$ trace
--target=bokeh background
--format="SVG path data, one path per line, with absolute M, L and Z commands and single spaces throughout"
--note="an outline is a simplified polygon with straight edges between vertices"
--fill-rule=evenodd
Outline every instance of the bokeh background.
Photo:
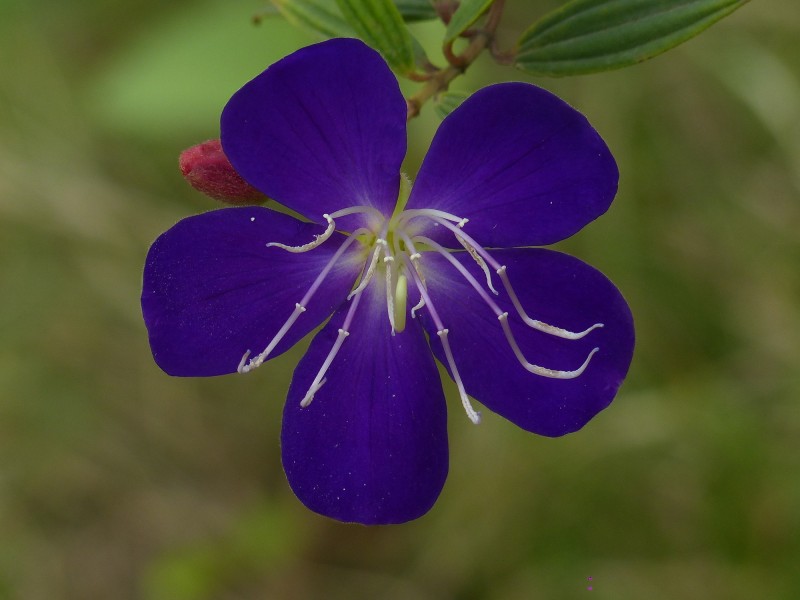
M 503 600 L 800 599 L 800 32 L 800 5 L 794 0 L 761 0 L 750 4 L 690 42 L 656 59 L 622 71 L 570 79 L 536 80 L 585 112 L 615 152 L 622 173 L 619 196 L 608 214 L 560 246 L 604 271 L 624 291 L 637 321 L 638 346 L 628 379 L 613 405 L 578 433 L 559 439 L 536 438 L 489 412 L 480 428 L 470 425 L 450 388 L 451 474 L 440 500 L 427 516 L 404 526 L 370 528 L 343 525 L 310 513 L 294 498 L 282 474 L 278 440 L 283 399 L 301 346 L 246 377 L 172 379 L 153 364 L 139 310 L 140 276 L 149 242 L 183 216 L 215 208 L 215 203 L 187 187 L 176 168 L 179 150 L 218 134 L 218 114 L 230 94 L 269 64 L 315 38 L 271 16 L 255 27 L 250 18 L 265 6 L 255 1 L 0 0 L 0 599 L 29 600 L 472 599 Z M 511 1 L 501 34 L 508 41 L 557 1 Z M 500 79 L 534 80 L 482 58 L 453 88 L 468 91 Z M 429 105 L 412 125 L 408 170 L 412 178 L 438 122 Z M 415 29 L 434 56 L 441 29 L 428 25 Z

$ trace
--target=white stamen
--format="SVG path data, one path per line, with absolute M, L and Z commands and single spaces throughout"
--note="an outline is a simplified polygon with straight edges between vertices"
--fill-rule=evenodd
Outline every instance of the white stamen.
M 408 270 L 412 277 L 425 302 L 434 324 L 437 328 L 437 334 L 441 341 L 444 350 L 451 376 L 456 384 L 463 407 L 469 419 L 475 424 L 480 424 L 480 413 L 474 410 L 467 395 L 452 353 L 447 336 L 449 332 L 443 325 L 438 313 L 433 305 L 425 287 L 420 280 L 418 275 L 410 264 L 410 260 L 404 257 Z
M 322 366 L 318 372 L 315 378 L 312 382 L 306 394 L 300 403 L 300 406 L 305 408 L 310 404 L 314 396 L 326 381 L 324 376 L 333 360 L 347 337 L 349 336 L 349 332 L 339 328 L 336 342 L 326 358 Z
M 563 371 L 550 369 L 535 365 L 527 361 L 520 349 L 511 331 L 507 321 L 508 313 L 504 313 L 498 317 L 507 339 L 515 355 L 518 359 L 521 365 L 528 371 L 534 374 L 550 378 L 559 379 L 572 379 L 581 375 L 588 365 L 593 355 L 600 349 L 595 347 L 589 354 L 582 365 L 578 369 L 571 371 Z
M 479 244 L 467 234 L 450 223 L 437 217 L 432 217 L 434 221 L 438 221 L 458 237 L 460 236 L 482 256 L 497 272 L 519 315 L 528 326 L 548 334 L 567 339 L 580 339 L 596 328 L 604 327 L 602 323 L 597 323 L 581 332 L 571 332 L 531 318 L 527 315 L 517 297 L 508 279 L 505 266 L 500 264 Z
M 591 352 L 582 367 L 575 371 L 559 371 L 531 364 L 524 357 L 507 322 L 508 313 L 502 311 L 475 279 L 455 257 L 435 241 L 419 235 L 418 240 L 430 246 L 449 261 L 478 293 L 493 311 L 500 321 L 504 331 L 505 336 L 515 355 L 526 370 L 535 374 L 551 378 L 568 379 L 576 377 L 582 374 L 592 356 L 598 349 L 597 347 Z
M 421 254 L 417 252 L 412 240 L 408 235 L 401 231 L 401 236 L 408 248 L 412 253 L 409 257 L 416 272 L 423 286 L 426 286 L 425 278 L 422 272 L 420 264 Z M 411 308 L 411 317 L 415 318 L 416 312 L 425 306 L 425 302 L 424 297 L 420 296 L 420 300 L 415 306 Z
M 553 326 L 543 322 L 530 318 L 522 306 L 508 278 L 505 264 L 497 269 L 497 273 L 500 277 L 502 282 L 518 314 L 528 326 L 535 329 L 551 335 L 565 339 L 576 340 L 582 338 L 595 329 L 604 327 L 604 323 L 596 323 L 583 331 L 579 332 L 574 332 Z
M 338 329 L 338 336 L 331 350 L 322 365 L 301 402 L 301 407 L 306 407 L 310 404 L 318 390 L 322 387 L 326 380 L 325 375 L 345 340 L 349 335 L 349 329 L 357 307 L 360 301 L 361 294 L 357 294 L 354 298 L 349 309 L 341 328 Z
M 296 302 L 295 308 L 293 312 L 278 332 L 273 338 L 263 352 L 258 355 L 255 359 L 251 360 L 248 364 L 243 364 L 250 354 L 250 350 L 247 351 L 241 360 L 237 369 L 239 373 L 244 374 L 261 365 L 264 361 L 274 349 L 290 328 L 301 314 L 306 311 L 305 307 Z
M 384 219 L 384 215 L 377 209 L 373 207 L 364 205 L 354 206 L 339 210 L 330 214 L 333 219 L 358 213 L 370 214 L 382 220 Z
M 303 253 L 314 249 L 318 247 L 328 239 L 333 233 L 335 229 L 335 223 L 333 218 L 327 214 L 322 215 L 328 223 L 326 230 L 321 234 L 313 236 L 315 238 L 312 242 L 299 246 L 291 246 L 276 242 L 271 242 L 266 244 L 267 247 L 277 247 L 292 253 Z
M 422 236 L 416 236 L 419 241 L 430 246 L 438 253 L 451 263 L 456 269 L 478 293 L 494 312 L 497 317 L 503 312 L 482 287 L 460 262 L 449 252 L 443 247 L 432 239 Z
M 246 373 L 260 366 L 268 357 L 300 315 L 304 312 L 306 307 L 335 264 L 348 248 L 357 240 L 357 236 L 370 231 L 363 229 L 358 229 L 349 238 L 345 240 L 331 258 L 315 280 L 299 303 L 295 303 L 295 309 L 284 324 L 261 353 L 245 364 L 251 353 L 250 348 L 246 351 L 237 368 L 238 373 Z
M 411 308 L 411 317 L 415 319 L 415 313 L 419 310 L 425 307 L 425 302 L 424 297 L 420 297 L 420 298 L 419 302 L 415 306 Z
M 481 422 L 481 415 L 473 408 L 465 391 L 463 383 L 455 366 L 455 361 L 449 343 L 447 336 L 449 329 L 441 329 L 436 332 L 441 342 L 454 380 L 457 386 L 463 407 L 469 419 L 476 425 Z
M 376 247 L 374 251 L 369 265 L 367 271 L 359 285 L 352 291 L 350 293 L 347 298 L 348 301 L 356 294 L 364 290 L 372 278 L 374 274 L 379 256 L 382 250 L 385 250 L 387 243 L 383 238 L 376 238 Z
M 491 278 L 491 273 L 488 267 L 475 248 L 468 243 L 460 236 L 456 234 L 456 237 L 461 244 L 468 252 L 473 259 L 484 272 L 486 279 L 487 286 L 495 295 L 499 295 L 498 291 L 494 288 Z
M 409 209 L 402 213 L 398 222 L 398 228 L 402 230 L 402 225 L 415 218 L 422 217 L 427 217 L 436 220 L 436 218 L 458 223 L 464 221 L 464 218 L 436 209 Z
M 431 216 L 432 220 L 439 223 L 448 229 L 457 237 L 461 238 L 472 247 L 496 270 L 502 266 L 493 259 L 489 253 L 468 234 L 456 226 L 437 216 Z

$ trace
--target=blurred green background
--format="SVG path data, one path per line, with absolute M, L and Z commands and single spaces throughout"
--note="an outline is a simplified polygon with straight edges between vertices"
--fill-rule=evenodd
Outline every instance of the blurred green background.
M 176 158 L 180 149 L 218 135 L 218 114 L 231 92 L 275 60 L 315 39 L 275 17 L 251 24 L 260 2 L 0 0 L 0 599 L 143 599 L 147 600 L 354 599 L 800 599 L 800 17 L 797 0 L 754 1 L 696 39 L 656 59 L 622 71 L 571 79 L 537 80 L 587 114 L 615 153 L 621 170 L 620 192 L 610 212 L 561 247 L 603 270 L 627 296 L 637 322 L 638 345 L 629 377 L 615 403 L 580 432 L 557 440 L 532 436 L 488 412 L 480 428 L 470 425 L 450 388 L 451 474 L 440 500 L 428 515 L 408 525 L 376 528 L 343 525 L 312 514 L 294 498 L 282 474 L 278 441 L 282 403 L 302 345 L 247 377 L 172 379 L 153 364 L 139 310 L 141 268 L 149 243 L 175 220 L 216 206 L 183 183 Z M 511 1 L 501 34 L 507 42 L 557 1 Z M 499 79 L 534 80 L 483 59 L 452 87 L 466 91 Z M 438 122 L 428 105 L 410 127 L 412 178 Z M 441 30 L 429 25 L 415 29 L 434 51 Z

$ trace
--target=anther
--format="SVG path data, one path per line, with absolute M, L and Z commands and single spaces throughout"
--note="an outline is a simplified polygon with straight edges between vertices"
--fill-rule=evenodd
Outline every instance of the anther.
M 303 253 L 314 249 L 318 247 L 328 239 L 329 239 L 335 229 L 335 223 L 332 217 L 327 214 L 322 215 L 326 220 L 328 225 L 325 231 L 321 234 L 315 236 L 313 241 L 301 246 L 290 246 L 277 242 L 271 242 L 266 244 L 267 247 L 277 247 L 292 253 Z
M 355 295 L 363 291 L 371 280 L 374 274 L 379 256 L 381 252 L 387 245 L 387 241 L 379 237 L 376 241 L 376 247 L 374 251 L 368 268 L 359 285 L 348 295 L 347 300 L 350 300 Z
M 307 407 L 312 401 L 314 396 L 325 383 L 326 383 L 327 379 L 323 378 L 319 383 L 313 384 L 307 392 L 305 397 L 301 400 L 300 405 L 303 408 Z
M 498 291 L 494 288 L 491 278 L 491 273 L 485 261 L 481 257 L 476 249 L 460 236 L 456 234 L 456 237 L 461 245 L 467 250 L 469 254 L 484 273 L 486 279 L 487 287 L 492 291 L 494 295 L 499 295 Z
M 473 424 L 478 425 L 481 421 L 481 417 L 480 413 L 474 410 L 464 388 L 463 383 L 456 367 L 447 336 L 450 330 L 444 328 L 437 331 L 437 335 L 440 339 L 449 365 L 451 368 L 451 374 L 457 386 L 462 405 L 468 417 Z
M 425 302 L 424 297 L 421 296 L 419 301 L 415 306 L 411 308 L 411 317 L 415 319 L 415 314 L 418 310 L 422 309 L 425 305 Z
M 572 379 L 581 375 L 585 370 L 594 354 L 600 350 L 596 346 L 589 354 L 583 363 L 578 369 L 571 371 L 556 370 L 547 368 L 532 364 L 525 358 L 516 341 L 507 322 L 508 316 L 507 312 L 497 316 L 500 322 L 506 336 L 508 342 L 521 365 L 528 371 L 534 374 L 550 378 L 559 379 Z
M 246 373 L 262 365 L 277 345 L 283 338 L 300 315 L 306 310 L 305 306 L 309 303 L 335 264 L 348 248 L 357 240 L 357 236 L 364 233 L 368 233 L 368 230 L 362 228 L 357 230 L 347 239 L 340 246 L 317 277 L 300 302 L 295 304 L 295 308 L 287 320 L 266 347 L 259 355 L 247 362 L 251 352 L 248 348 L 236 369 L 240 373 Z
M 344 342 L 345 338 L 349 336 L 349 332 L 344 329 L 340 328 L 338 332 L 337 340 L 322 365 L 301 402 L 300 406 L 304 408 L 310 404 L 315 395 L 327 380 L 325 375 L 333 360 Z
M 524 322 L 530 327 L 548 334 L 565 339 L 576 340 L 582 338 L 595 329 L 602 328 L 604 323 L 596 323 L 581 332 L 574 332 L 564 329 L 530 318 L 522 306 L 508 278 L 506 271 L 506 265 L 501 265 L 496 271 L 502 282 L 517 312 Z
M 296 302 L 294 311 L 271 341 L 264 351 L 248 363 L 245 364 L 251 352 L 247 350 L 241 360 L 237 369 L 238 373 L 242 374 L 247 373 L 253 369 L 259 367 L 266 359 L 285 335 L 296 320 L 307 309 L 302 305 Z
M 462 404 L 469 419 L 475 424 L 480 423 L 480 414 L 472 408 L 456 365 L 447 337 L 449 330 L 445 328 L 428 294 L 426 289 L 419 276 L 413 268 L 409 258 L 405 263 L 414 280 L 414 282 L 426 304 L 430 315 L 437 329 L 437 334 L 441 342 L 447 361 L 451 376 L 456 384 Z
M 401 233 L 402 238 L 411 252 L 412 252 L 409 256 L 412 265 L 422 285 L 426 285 L 425 279 L 420 266 L 421 254 L 417 252 L 414 244 L 410 237 L 406 233 Z M 411 317 L 415 319 L 415 313 L 425 306 L 425 301 L 424 296 L 420 295 L 420 300 L 415 306 L 411 308 Z

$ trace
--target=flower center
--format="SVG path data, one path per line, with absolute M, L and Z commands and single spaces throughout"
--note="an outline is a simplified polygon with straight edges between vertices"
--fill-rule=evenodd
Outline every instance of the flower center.
M 436 328 L 448 365 L 468 417 L 475 423 L 480 422 L 480 415 L 471 405 L 455 362 L 448 338 L 449 331 L 431 299 L 425 277 L 424 254 L 434 253 L 443 257 L 475 291 L 497 318 L 510 348 L 523 368 L 534 375 L 559 379 L 571 379 L 582 375 L 598 348 L 594 348 L 579 367 L 573 370 L 558 370 L 533 364 L 525 358 L 508 323 L 508 312 L 501 309 L 492 297 L 500 295 L 493 285 L 493 272 L 498 277 L 516 312 L 528 327 L 565 340 L 578 340 L 604 324 L 596 323 L 579 332 L 570 331 L 532 318 L 527 314 L 511 284 L 506 266 L 501 264 L 465 231 L 468 219 L 434 209 L 404 209 L 410 190 L 410 183 L 404 175 L 397 205 L 392 216 L 388 219 L 376 209 L 368 206 L 353 206 L 323 216 L 327 223 L 325 231 L 303 246 L 289 246 L 275 241 L 266 245 L 295 253 L 312 251 L 327 241 L 336 229 L 335 219 L 363 213 L 367 225 L 350 233 L 294 308 L 282 327 L 262 352 L 251 360 L 249 349 L 242 358 L 238 368 L 239 373 L 246 373 L 262 364 L 300 316 L 333 267 L 352 244 L 360 243 L 364 252 L 364 266 L 347 299 L 350 305 L 334 344 L 301 402 L 301 406 L 307 406 L 325 382 L 325 374 L 348 336 L 362 293 L 375 279 L 383 279 L 391 336 L 405 329 L 409 286 L 419 294 L 419 302 L 408 311 L 414 319 L 417 311 L 425 308 Z M 479 282 L 454 255 L 453 251 L 421 233 L 431 223 L 449 231 L 484 273 L 485 285 Z

